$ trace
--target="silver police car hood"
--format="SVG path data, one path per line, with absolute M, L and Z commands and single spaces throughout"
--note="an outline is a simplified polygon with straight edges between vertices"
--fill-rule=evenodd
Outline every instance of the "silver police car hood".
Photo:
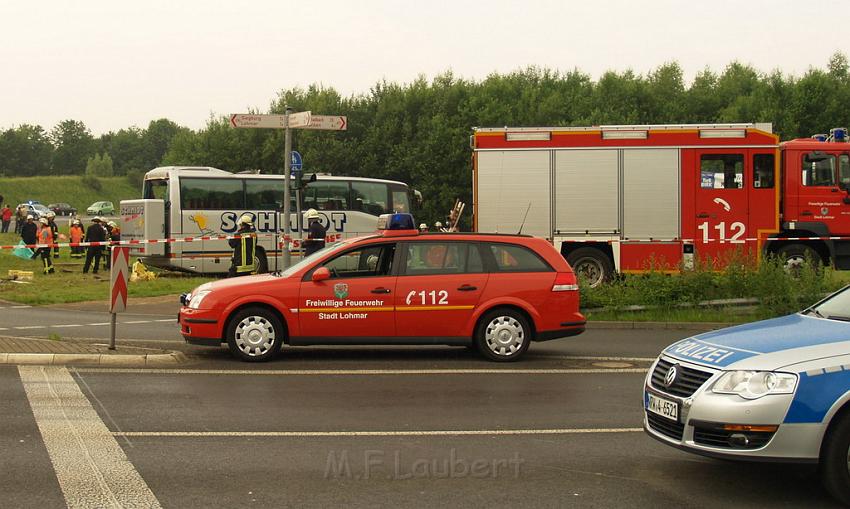
M 675 343 L 663 351 L 666 355 L 688 362 L 724 369 L 756 369 L 765 370 L 776 369 L 813 359 L 850 353 L 850 323 L 798 314 L 787 316 L 704 333 Z

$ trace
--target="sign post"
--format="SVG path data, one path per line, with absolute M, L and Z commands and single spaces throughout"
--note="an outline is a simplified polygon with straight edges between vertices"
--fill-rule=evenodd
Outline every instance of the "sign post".
M 109 255 L 111 259 L 110 284 L 110 297 L 111 331 L 109 349 L 115 351 L 117 313 L 125 311 L 127 306 L 129 267 L 129 247 L 111 246 Z
M 347 130 L 347 116 L 315 115 L 308 111 L 293 113 L 291 108 L 287 107 L 285 114 L 231 114 L 230 123 L 233 128 L 261 128 L 284 129 L 284 173 L 288 178 L 284 178 L 284 189 L 283 218 L 284 223 L 283 260 L 286 269 L 291 265 L 291 258 L 289 246 L 291 238 L 290 181 L 292 177 L 291 172 L 291 167 L 297 167 L 300 172 L 301 166 L 300 154 L 291 150 L 292 143 L 291 132 L 293 128 L 316 130 Z M 298 222 L 299 235 L 303 236 L 300 213 L 300 191 L 297 208 L 299 213 Z

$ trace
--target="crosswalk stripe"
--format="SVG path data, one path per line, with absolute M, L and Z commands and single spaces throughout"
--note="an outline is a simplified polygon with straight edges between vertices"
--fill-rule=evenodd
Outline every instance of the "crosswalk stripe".
M 19 366 L 19 373 L 37 424 L 67 504 L 68 508 L 131 507 L 161 507 L 156 497 L 128 459 L 112 434 L 100 418 L 67 369 L 63 367 L 37 366 Z

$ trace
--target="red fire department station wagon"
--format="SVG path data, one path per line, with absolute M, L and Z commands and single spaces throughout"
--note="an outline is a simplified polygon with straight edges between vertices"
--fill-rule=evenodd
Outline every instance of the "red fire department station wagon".
M 408 214 L 381 216 L 385 228 L 375 235 L 348 240 L 325 248 L 280 273 L 228 279 L 205 284 L 182 296 L 179 320 L 182 334 L 188 343 L 215 346 L 226 342 L 234 355 L 249 362 L 272 359 L 284 345 L 391 345 L 434 344 L 474 346 L 483 356 L 494 361 L 515 361 L 523 355 L 531 342 L 578 335 L 585 329 L 585 318 L 579 311 L 579 293 L 575 275 L 562 256 L 546 240 L 522 235 L 441 233 L 421 234 L 413 228 L 413 218 Z

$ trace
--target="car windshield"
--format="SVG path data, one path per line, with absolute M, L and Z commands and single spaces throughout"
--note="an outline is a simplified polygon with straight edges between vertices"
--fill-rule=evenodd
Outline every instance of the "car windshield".
M 312 263 L 319 257 L 342 248 L 349 245 L 349 242 L 340 242 L 331 244 L 302 259 L 302 260 L 291 266 L 278 274 L 282 277 L 288 277 L 302 269 L 304 267 Z
M 850 286 L 847 286 L 819 303 L 804 311 L 805 314 L 810 314 L 829 319 L 845 321 L 850 321 L 850 290 Z

